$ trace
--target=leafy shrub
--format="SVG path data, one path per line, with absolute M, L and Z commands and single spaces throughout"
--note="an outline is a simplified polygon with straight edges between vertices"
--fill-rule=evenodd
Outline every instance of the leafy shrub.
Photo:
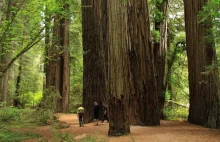
M 159 31 L 155 30 L 153 30 L 151 31 L 152 37 L 154 42 L 159 42 L 160 38 L 160 34 Z
M 0 122 L 14 122 L 14 123 L 18 122 L 18 123 L 22 121 L 22 122 L 26 121 L 24 122 L 28 122 L 31 115 L 32 115 L 33 111 L 32 109 L 19 109 L 11 107 L 3 107 L 5 108 L 1 108 L 0 111 Z
M 53 115 L 56 110 L 56 100 L 60 98 L 60 96 L 58 92 L 56 91 L 54 87 L 50 87 L 44 91 L 44 96 L 41 101 L 39 106 L 40 106 L 35 112 L 35 114 L 34 114 L 39 122 L 39 124 L 44 125 L 46 125 L 48 120 L 50 119 L 51 120 L 53 119 Z
M 37 115 L 36 119 L 37 117 L 37 121 L 39 121 L 39 124 L 43 125 L 47 125 L 47 122 L 48 120 L 53 118 L 53 114 L 54 112 L 53 111 L 48 109 L 49 110 L 39 109 L 41 110 L 37 110 L 35 115 Z
M 17 132 L 6 130 L 0 130 L 0 141 L 3 142 L 17 142 L 22 141 L 26 139 L 31 139 L 40 137 L 40 135 L 38 134 L 36 134 L 28 132 Z
M 164 111 L 165 119 L 170 120 L 187 120 L 188 116 L 188 108 L 183 107 L 179 106 L 168 106 L 164 108 Z
M 3 107 L 0 111 L 0 121 L 2 122 L 6 122 L 15 121 L 20 116 L 17 109 L 6 107 L 4 109 Z
M 47 89 L 45 89 L 44 94 L 44 96 L 41 101 L 40 106 L 42 109 L 48 110 L 55 111 L 56 107 L 56 100 L 60 98 L 61 98 L 61 97 L 54 87 L 50 87 Z

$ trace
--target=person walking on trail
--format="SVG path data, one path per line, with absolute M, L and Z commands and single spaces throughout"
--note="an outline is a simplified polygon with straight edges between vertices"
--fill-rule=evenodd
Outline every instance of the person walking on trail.
M 107 111 L 107 108 L 108 107 L 104 106 L 104 115 L 102 121 L 103 124 L 104 120 L 108 120 L 106 121 L 109 122 Z
M 94 102 L 94 110 L 93 108 L 94 116 L 94 122 L 96 126 L 98 126 L 99 116 L 99 107 L 97 103 L 98 102 Z
M 84 126 L 83 118 L 84 116 L 84 108 L 82 106 L 81 104 L 77 111 L 77 115 L 79 120 L 79 125 L 80 127 Z

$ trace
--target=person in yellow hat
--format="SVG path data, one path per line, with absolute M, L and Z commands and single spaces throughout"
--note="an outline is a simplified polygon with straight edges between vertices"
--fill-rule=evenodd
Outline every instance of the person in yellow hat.
M 84 116 L 84 108 L 82 106 L 81 104 L 77 111 L 77 115 L 79 120 L 79 125 L 80 127 L 84 126 L 83 118 Z

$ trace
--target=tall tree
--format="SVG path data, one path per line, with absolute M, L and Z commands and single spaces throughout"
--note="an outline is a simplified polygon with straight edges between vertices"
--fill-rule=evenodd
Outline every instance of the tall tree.
M 108 135 L 121 135 L 125 134 L 130 133 L 129 108 L 130 96 L 131 93 L 130 88 L 130 75 L 129 54 L 129 50 L 131 47 L 128 25 L 127 5 L 128 4 L 121 0 L 107 0 L 108 33 L 108 83 L 109 105 L 109 128 Z
M 131 40 L 131 47 L 129 51 L 131 75 L 132 76 L 130 81 L 132 90 L 131 96 L 133 101 L 130 105 L 131 109 L 131 122 L 136 123 L 142 125 L 159 125 L 160 123 L 158 99 L 156 84 L 155 73 L 152 44 L 150 32 L 150 27 L 149 16 L 148 5 L 145 0 L 138 0 L 140 1 L 133 0 L 129 0 L 128 9 L 128 16 L 129 32 Z
M 47 59 L 46 74 L 46 88 L 54 87 L 53 88 L 60 94 L 61 98 L 58 97 L 56 100 L 56 111 L 59 112 L 67 112 L 69 111 L 69 107 L 70 85 L 70 78 L 69 73 L 70 75 L 69 66 L 69 61 L 70 57 L 69 52 L 69 19 L 69 5 L 67 0 L 63 0 L 58 3 L 61 9 L 60 10 L 61 12 L 55 14 L 54 19 L 54 25 L 53 29 L 54 39 L 52 46 L 48 47 L 47 54 Z
M 4 6 L 5 8 L 5 1 L 4 0 L 0 0 L 0 24 L 2 24 L 2 22 L 5 17 Z M 0 92 L 2 92 L 1 89 L 2 91 L 2 79 L 0 79 Z M 2 54 L 2 47 L 2 46 L 0 43 L 0 50 Z M 0 57 L 0 63 L 2 63 L 2 55 Z M 1 65 L 0 68 L 1 69 L 2 69 Z M 3 93 L 0 93 L 1 94 Z
M 102 102 L 106 102 L 107 97 L 106 94 L 106 76 L 105 55 L 105 51 L 107 51 L 106 40 L 106 4 L 107 0 L 82 0 L 82 17 L 83 39 L 83 49 L 84 53 L 83 58 L 83 105 L 85 109 L 85 122 L 89 122 L 93 120 L 92 115 L 93 117 L 93 109 L 92 107 L 94 102 L 99 103 L 101 109 Z
M 208 0 L 184 0 L 185 19 L 186 33 L 187 54 L 188 58 L 189 83 L 190 97 L 190 103 L 189 116 L 188 118 L 189 122 L 201 125 L 212 128 L 220 128 L 220 119 L 219 114 L 220 110 L 219 103 L 220 105 L 219 90 L 219 76 L 218 69 L 216 65 L 217 62 L 216 51 L 214 43 L 214 39 L 212 37 L 206 38 L 212 35 L 211 29 L 213 24 L 207 21 L 209 20 L 198 23 L 198 14 L 202 9 L 202 8 Z
M 168 36 L 167 31 L 168 27 L 167 26 L 167 14 L 168 0 L 164 0 L 160 1 L 156 0 L 156 11 L 157 11 L 155 15 L 156 15 L 154 19 L 155 20 L 154 27 L 155 25 L 154 30 L 158 32 L 160 36 L 158 42 L 156 39 L 154 42 L 154 58 L 156 71 L 157 89 L 159 97 L 161 117 L 162 118 L 164 117 L 162 111 L 163 113 L 163 108 L 165 101 L 165 89 L 164 82 L 165 66 L 166 58 L 167 44 L 167 40 Z
M 3 70 L 8 63 L 9 61 L 9 54 L 7 50 L 8 48 L 9 50 L 10 44 L 6 44 L 7 42 L 6 43 L 7 36 L 11 36 L 7 33 L 8 31 L 9 30 L 5 30 L 2 34 L 1 37 L 0 50 L 1 48 L 0 62 L 1 60 L 0 65 L 0 73 L 2 77 L 0 77 L 0 89 L 2 96 L 2 102 L 6 102 L 8 86 L 8 74 L 9 74 L 8 70 L 4 72 L 3 71 Z M 6 5 L 7 5 L 6 16 L 5 20 L 10 23 L 11 21 L 12 14 L 12 10 L 13 4 L 16 4 L 11 0 L 9 0 Z

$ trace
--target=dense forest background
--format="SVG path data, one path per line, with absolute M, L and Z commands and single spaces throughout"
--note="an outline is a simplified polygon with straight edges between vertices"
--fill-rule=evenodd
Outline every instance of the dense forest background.
M 201 3 L 202 7 L 187 0 L 150 0 L 137 2 L 129 0 L 119 4 L 115 1 L 109 2 L 82 0 L 58 0 L 0 0 L 0 93 L 2 112 L 10 110 L 11 114 L 0 115 L 2 121 L 14 114 L 13 108 L 32 109 L 43 108 L 39 113 L 50 114 L 57 112 L 75 112 L 79 104 L 83 103 L 86 110 L 86 123 L 91 121 L 93 102 L 97 101 L 102 105 L 109 105 L 110 122 L 110 136 L 118 132 L 112 126 L 121 122 L 113 121 L 115 116 L 121 111 L 114 108 L 121 107 L 130 108 L 128 102 L 134 102 L 134 106 L 129 113 L 123 113 L 120 120 L 129 115 L 132 123 L 143 125 L 158 125 L 158 120 L 151 120 L 152 116 L 161 115 L 157 118 L 172 120 L 188 120 L 188 115 L 191 122 L 200 124 L 210 127 L 220 127 L 213 124 L 213 119 L 204 113 L 202 120 L 195 119 L 195 111 L 203 108 L 189 110 L 190 104 L 203 105 L 198 102 L 211 102 L 212 98 L 196 99 L 199 95 L 203 96 L 218 92 L 218 67 L 220 40 L 219 36 L 220 32 L 220 0 L 211 0 L 206 3 Z M 146 101 L 145 116 L 143 116 L 142 107 L 136 108 L 144 93 L 150 96 L 158 95 L 158 101 L 149 97 Z M 118 13 L 131 10 L 125 14 L 126 18 L 114 16 L 114 5 L 118 5 Z M 213 98 L 219 107 L 219 93 Z M 122 100 L 121 104 L 117 104 L 112 100 L 116 99 Z M 121 49 L 118 45 L 126 43 L 127 47 Z M 144 37 L 146 41 L 142 44 L 138 42 Z M 154 112 L 150 111 L 151 107 L 155 108 Z M 124 77 L 131 75 L 130 80 Z M 144 34 L 138 35 L 142 29 Z M 215 112 L 210 107 L 208 111 Z M 201 66 L 201 68 L 194 68 L 194 66 Z M 124 71 L 127 67 L 130 72 Z M 219 110 L 217 116 L 220 120 Z M 126 98 L 129 93 L 131 98 Z M 116 58 L 123 62 L 117 62 Z M 120 72 L 114 74 L 114 70 Z M 114 88 L 114 84 L 120 87 Z M 127 48 L 131 49 L 128 54 Z M 122 111 L 128 112 L 127 108 Z M 136 114 L 140 117 L 135 119 Z M 207 116 L 208 122 L 204 121 Z M 206 90 L 201 88 L 212 88 Z M 193 5 L 193 9 L 188 8 Z M 139 13 L 133 11 L 143 11 Z M 150 101 L 153 105 L 148 105 Z M 125 26 L 128 30 L 124 31 Z M 195 77 L 199 80 L 194 81 Z M 146 61 L 148 66 L 144 65 Z M 204 50 L 200 51 L 204 46 Z

